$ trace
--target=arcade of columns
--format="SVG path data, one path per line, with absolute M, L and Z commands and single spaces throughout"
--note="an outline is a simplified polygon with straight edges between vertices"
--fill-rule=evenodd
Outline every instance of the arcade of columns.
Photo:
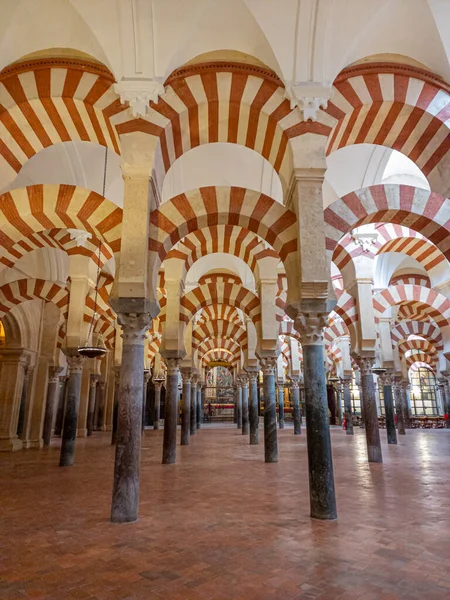
M 155 430 L 164 418 L 162 461 L 168 465 L 176 461 L 179 383 L 182 379 L 181 444 L 188 445 L 201 428 L 206 372 L 213 364 L 227 364 L 235 380 L 238 423 L 251 444 L 264 444 L 265 462 L 277 462 L 277 384 L 280 398 L 285 380 L 290 381 L 295 434 L 302 434 L 299 385 L 303 387 L 310 481 L 311 517 L 328 520 L 337 517 L 326 386 L 327 373 L 341 380 L 348 435 L 352 433 L 350 383 L 355 372 L 360 382 L 368 461 L 382 462 L 373 366 L 386 368 L 378 384 L 383 387 L 388 441 L 395 444 L 408 419 L 407 400 L 408 369 L 423 363 L 439 377 L 444 413 L 450 403 L 447 358 L 450 352 L 450 277 L 443 277 L 449 256 L 450 204 L 446 179 L 450 157 L 448 142 L 449 85 L 431 72 L 403 64 L 372 62 L 346 68 L 335 80 L 331 101 L 308 98 L 298 105 L 286 99 L 284 85 L 274 72 L 262 66 L 221 60 L 185 65 L 169 75 L 158 102 L 122 102 L 114 87 L 114 78 L 105 66 L 84 59 L 40 58 L 14 63 L 0 73 L 0 157 L 2 171 L 12 182 L 26 161 L 43 149 L 60 142 L 81 141 L 104 146 L 109 153 L 120 154 L 124 184 L 123 209 L 92 190 L 61 184 L 44 184 L 12 189 L 0 196 L 0 269 L 4 276 L 0 291 L 0 312 L 5 339 L 0 351 L 0 450 L 47 447 L 53 435 L 61 435 L 60 466 L 75 464 L 77 437 L 91 436 L 96 429 L 111 430 L 116 450 L 111 516 L 113 522 L 132 522 L 138 517 L 140 448 L 144 399 L 150 379 L 155 391 Z M 197 146 L 219 142 L 243 145 L 264 157 L 279 176 L 283 190 L 283 204 L 260 192 L 242 187 L 212 186 L 186 191 L 162 202 L 163 179 L 175 161 Z M 384 183 L 353 191 L 324 208 L 322 193 L 328 155 L 346 146 L 368 142 L 396 149 L 411 159 L 428 179 L 431 191 L 402 184 Z M 28 254 L 51 247 L 67 253 L 70 275 L 65 283 L 33 277 L 16 267 Z M 238 275 L 212 267 L 191 290 L 185 287 L 187 272 L 201 258 L 219 252 L 236 256 L 251 268 L 256 289 L 247 289 Z M 391 252 L 407 254 L 419 264 L 424 274 L 400 273 L 383 289 L 373 288 L 375 258 Z M 95 324 L 89 344 L 104 344 L 108 351 L 104 359 L 86 359 L 79 355 L 93 317 Z M 262 372 L 265 424 L 258 425 L 258 381 Z M 162 386 L 165 390 L 165 415 L 158 415 Z M 278 401 L 281 426 L 284 403 Z M 394 425 L 394 399 L 399 429 Z M 99 267 L 97 306 L 94 300 Z

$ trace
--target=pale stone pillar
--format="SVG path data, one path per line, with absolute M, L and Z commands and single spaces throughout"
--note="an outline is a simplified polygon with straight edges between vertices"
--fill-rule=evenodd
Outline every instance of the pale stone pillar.
M 144 346 L 145 334 L 151 319 L 147 313 L 118 313 L 118 319 L 123 331 L 123 343 L 119 393 L 118 422 L 111 514 L 111 521 L 119 523 L 136 521 L 138 514 L 140 477 L 140 456 L 141 432 L 143 375 L 144 363 Z
M 50 444 L 54 419 L 55 418 L 56 406 L 58 398 L 59 388 L 59 375 L 60 367 L 49 367 L 49 374 L 47 390 L 47 395 L 43 431 L 43 445 L 47 448 Z
M 43 443 L 42 437 L 46 403 L 47 397 L 47 390 L 49 370 L 49 359 L 45 356 L 40 356 L 34 370 L 34 384 L 28 392 L 29 402 L 29 411 L 28 430 L 23 437 L 25 448 L 38 448 L 42 447 Z M 30 378 L 28 378 L 27 387 L 29 387 Z
M 4 348 L 0 354 L 1 369 L 0 376 L 0 451 L 11 451 L 20 450 L 24 443 L 18 438 L 17 431 L 22 390 L 24 386 L 25 371 L 27 363 L 27 358 L 23 352 L 23 349 L 10 349 Z
M 77 432 L 77 426 L 81 386 L 84 358 L 78 355 L 76 349 L 72 349 L 71 353 L 67 357 L 67 362 L 69 374 L 69 378 L 67 384 L 67 395 L 63 426 L 61 446 L 60 460 L 59 467 L 72 466 L 74 462 L 75 443 Z

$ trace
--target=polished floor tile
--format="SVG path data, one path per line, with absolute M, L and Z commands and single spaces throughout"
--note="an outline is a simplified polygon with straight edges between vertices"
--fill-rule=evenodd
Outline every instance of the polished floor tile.
M 93 438 L 77 440 L 76 463 L 72 468 L 58 468 L 58 440 L 47 450 L 0 454 L 0 600 L 73 600 L 267 600 L 272 599 L 359 600 L 449 600 L 450 593 L 450 430 L 408 431 L 397 446 L 386 446 L 382 430 L 384 465 L 366 463 L 364 431 L 358 430 L 353 438 L 336 428 L 332 432 L 339 520 L 332 522 L 313 521 L 309 517 L 306 435 L 294 437 L 291 427 L 279 432 L 279 463 L 266 465 L 263 461 L 263 445 L 254 448 L 233 426 L 204 427 L 187 446 L 177 448 L 177 465 L 161 465 L 162 431 L 147 430 L 142 447 L 140 520 L 135 524 L 115 525 L 109 522 L 114 453 L 109 444 L 109 435 L 96 433 Z

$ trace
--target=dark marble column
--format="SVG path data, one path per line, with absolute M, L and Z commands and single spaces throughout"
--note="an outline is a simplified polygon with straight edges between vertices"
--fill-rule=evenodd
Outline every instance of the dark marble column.
M 96 398 L 96 404 L 98 409 L 97 416 L 95 420 L 96 425 L 95 425 L 94 429 L 98 431 L 103 431 L 104 427 L 105 409 L 105 381 L 99 379 L 98 384 Z
M 197 384 L 197 405 L 196 426 L 197 430 L 201 429 L 202 424 L 203 420 L 203 414 L 202 391 L 203 383 L 199 380 Z
M 181 436 L 181 445 L 189 445 L 190 434 L 190 430 L 191 388 L 191 383 L 192 375 L 190 369 L 184 370 L 183 368 L 182 373 L 183 388 L 182 395 L 182 413 Z
M 397 418 L 397 430 L 399 435 L 406 435 L 404 420 L 402 387 L 401 380 L 397 379 L 395 382 L 394 390 L 395 394 L 395 410 Z
M 118 412 L 119 406 L 119 399 L 120 377 L 120 367 L 115 367 L 114 372 L 114 389 L 113 412 L 112 430 L 111 441 L 111 445 L 115 445 L 117 441 Z
M 49 367 L 49 373 L 46 403 L 44 420 L 43 431 L 43 443 L 44 447 L 48 447 L 50 445 L 51 437 L 56 405 L 59 389 L 59 375 L 58 377 L 59 367 Z
M 197 423 L 197 377 L 193 375 L 191 382 L 191 395 L 190 418 L 190 435 L 196 435 Z
M 284 429 L 285 425 L 284 401 L 284 392 L 283 383 L 279 383 L 277 388 L 278 402 L 278 421 L 279 429 Z
M 22 438 L 24 433 L 25 414 L 26 408 L 28 388 L 29 380 L 32 369 L 27 365 L 25 368 L 20 404 L 17 428 L 17 434 L 18 438 Z
M 90 381 L 89 394 L 88 408 L 87 425 L 87 436 L 91 436 L 94 428 L 94 419 L 96 403 L 97 387 L 97 377 L 91 375 Z
M 54 435 L 56 436 L 60 436 L 62 431 L 63 421 L 65 408 L 67 385 L 68 376 L 64 376 L 60 378 L 60 384 L 57 409 L 55 422 Z
M 72 354 L 67 356 L 68 375 L 67 390 L 67 395 L 63 426 L 59 467 L 73 466 L 74 460 L 75 442 L 76 438 L 78 414 L 80 398 L 82 373 L 83 370 L 84 358 L 77 354 L 77 349 L 71 349 Z
M 359 357 L 357 361 L 360 369 L 361 377 L 362 398 L 361 401 L 364 408 L 363 410 L 365 427 L 368 458 L 369 462 L 382 463 L 382 455 L 377 412 L 376 397 L 375 388 L 372 369 L 375 357 Z
M 201 420 L 203 423 L 204 419 L 204 413 L 206 398 L 206 384 L 204 381 L 201 387 L 201 400 L 200 404 L 201 414 Z
M 259 359 L 263 373 L 264 407 L 264 441 L 265 463 L 278 463 L 277 425 L 276 404 L 275 373 L 277 364 L 277 359 L 275 355 L 266 357 Z
M 249 402 L 248 404 L 249 396 L 249 388 L 248 377 L 242 374 L 240 378 L 241 379 L 242 393 L 242 435 L 249 435 Z
M 294 435 L 301 435 L 301 423 L 300 400 L 299 385 L 299 381 L 298 377 L 291 376 L 291 385 L 292 399 L 293 411 L 294 431 Z
M 154 425 L 154 430 L 159 430 L 160 424 L 159 425 L 160 419 L 161 395 L 161 390 L 163 383 L 163 379 L 154 379 L 155 401 L 154 422 L 153 427 Z
M 346 422 L 346 435 L 354 435 L 353 422 L 352 408 L 351 397 L 351 392 L 350 388 L 352 380 L 350 377 L 344 377 L 342 380 L 343 387 L 344 403 L 344 415 Z
M 119 391 L 119 405 L 117 435 L 111 514 L 111 521 L 117 523 L 132 522 L 136 520 L 138 515 L 140 476 L 140 461 L 143 373 L 144 365 L 144 346 L 145 334 L 151 320 L 149 315 L 145 313 L 118 313 L 118 321 L 122 326 L 123 334 L 122 361 L 121 365 Z
M 242 429 L 242 423 L 243 419 L 242 412 L 242 385 L 239 378 L 237 382 L 236 387 L 237 409 L 237 427 L 238 429 Z
M 306 424 L 309 477 L 310 505 L 310 514 L 312 518 L 323 519 L 333 519 L 337 517 L 329 422 L 324 357 L 323 330 L 327 322 L 327 315 L 323 313 L 301 313 L 295 322 L 295 328 L 301 335 L 301 341 L 303 352 L 304 384 Z
M 151 373 L 148 369 L 144 369 L 143 378 L 143 389 L 142 412 L 142 433 L 144 436 L 145 429 L 146 424 L 147 426 L 147 401 L 148 383 L 151 377 Z
M 386 428 L 388 444 L 397 444 L 397 438 L 395 425 L 393 396 L 392 385 L 392 379 L 390 373 L 387 373 L 379 377 L 380 383 L 383 387 L 383 398 L 385 408 Z
M 259 425 L 258 402 L 258 392 L 257 388 L 258 384 L 258 377 L 259 373 L 254 371 L 248 371 L 249 387 L 249 424 L 250 436 L 249 441 L 250 445 L 259 445 L 258 432 Z
M 402 384 L 404 388 L 404 393 L 402 399 L 402 405 L 404 420 L 405 428 L 411 429 L 410 420 L 410 415 L 408 399 L 408 394 L 410 387 L 409 380 L 403 380 Z
M 166 387 L 165 410 L 164 428 L 162 464 L 174 464 L 176 460 L 176 443 L 178 416 L 178 406 L 179 394 L 178 385 L 180 372 L 179 367 L 181 358 L 164 358 L 167 366 Z

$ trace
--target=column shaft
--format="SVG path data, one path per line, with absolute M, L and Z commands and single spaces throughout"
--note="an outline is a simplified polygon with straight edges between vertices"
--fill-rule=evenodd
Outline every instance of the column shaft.
M 118 322 L 122 325 L 123 335 L 122 359 L 120 374 L 118 418 L 111 513 L 111 521 L 117 523 L 132 522 L 136 520 L 138 516 L 140 478 L 140 457 L 141 435 L 143 373 L 144 365 L 144 345 L 145 333 L 150 320 L 148 314 L 118 313 Z
M 88 418 L 87 416 L 87 436 L 91 436 L 94 429 L 94 419 L 96 403 L 97 387 L 97 378 L 91 375 L 89 391 Z
M 174 358 L 166 358 L 167 367 L 166 386 L 165 411 L 163 447 L 163 453 L 162 464 L 171 464 L 175 463 L 176 457 L 176 442 L 178 415 L 178 393 L 179 370 L 180 359 Z
M 160 382 L 155 382 L 155 398 L 154 421 L 154 430 L 159 430 L 160 415 L 161 397 L 161 393 L 162 383 Z
M 310 340 L 304 335 L 302 341 L 303 354 L 305 403 L 310 495 L 310 511 L 311 517 L 321 519 L 333 519 L 337 518 L 332 456 L 328 412 L 327 394 L 324 361 L 323 343 L 304 343 Z
M 353 420 L 351 398 L 351 391 L 350 389 L 351 379 L 347 378 L 343 379 L 344 408 L 346 424 L 346 435 L 354 435 Z
M 372 369 L 374 358 L 359 358 L 358 363 L 360 368 L 361 376 L 362 400 L 366 438 L 368 457 L 368 462 L 382 463 L 382 455 L 377 412 L 375 387 L 373 377 Z
M 43 445 L 47 447 L 50 445 L 51 438 L 56 405 L 59 389 L 59 382 L 58 369 L 51 367 L 50 370 L 47 389 L 47 395 L 44 420 L 43 433 Z
M 115 445 L 117 441 L 118 414 L 119 406 L 119 399 L 120 377 L 120 367 L 115 367 L 114 372 L 114 390 L 113 409 L 112 430 L 111 441 L 111 445 Z
M 197 424 L 197 383 L 195 379 L 191 385 L 191 395 L 190 418 L 190 434 L 191 436 L 196 434 Z
M 293 415 L 294 427 L 294 435 L 301 435 L 301 417 L 299 383 L 297 379 L 292 379 L 292 388 L 291 386 L 292 394 Z
M 279 429 L 284 429 L 285 423 L 284 402 L 284 390 L 282 384 L 279 384 L 277 388 L 278 395 L 279 423 Z
M 191 386 L 191 373 L 182 373 L 183 382 L 182 401 L 182 413 L 181 436 L 181 445 L 189 445 L 190 433 L 190 420 Z
M 258 400 L 258 394 L 257 385 L 258 373 L 249 373 L 249 411 L 250 445 L 259 445 L 258 432 L 259 427 Z
M 242 385 L 242 435 L 249 435 L 249 406 L 248 401 L 249 391 L 248 382 L 246 378 Z
M 242 386 L 238 382 L 236 390 L 237 400 L 237 427 L 238 429 L 242 429 L 242 424 L 243 420 L 242 415 Z
M 198 382 L 197 387 L 197 403 L 196 426 L 197 430 L 201 429 L 203 418 L 202 394 L 202 386 L 201 382 Z
M 263 372 L 264 409 L 264 440 L 265 462 L 270 463 L 278 462 L 277 427 L 276 404 L 275 376 L 276 362 L 276 357 L 273 356 L 260 359 Z
M 60 458 L 59 467 L 72 466 L 74 462 L 75 443 L 77 432 L 77 426 L 81 387 L 81 383 L 84 358 L 76 354 L 67 357 L 67 362 L 69 371 L 69 375 L 67 385 L 67 396 L 63 424 Z
M 65 408 L 66 397 L 67 387 L 67 382 L 68 378 L 67 375 L 61 378 L 60 379 L 60 386 L 58 398 L 58 403 L 55 422 L 54 435 L 56 436 L 60 436 L 62 432 L 63 421 Z
M 404 420 L 404 414 L 402 406 L 403 402 L 402 383 L 398 382 L 395 388 L 395 410 L 397 418 L 397 429 L 399 435 L 406 435 Z
M 390 379 L 386 378 L 383 384 L 383 394 L 385 410 L 386 422 L 386 428 L 388 444 L 397 444 L 397 438 L 395 425 L 394 412 L 392 385 Z

